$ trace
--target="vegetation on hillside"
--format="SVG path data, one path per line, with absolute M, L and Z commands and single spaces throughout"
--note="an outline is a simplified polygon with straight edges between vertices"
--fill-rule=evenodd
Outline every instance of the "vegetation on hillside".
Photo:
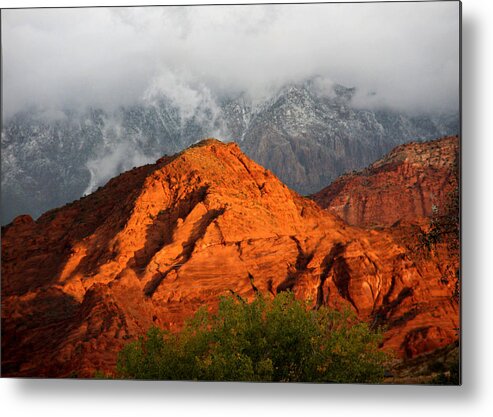
M 373 383 L 382 382 L 384 375 L 384 366 L 389 356 L 378 349 L 382 335 L 371 331 L 366 323 L 359 322 L 354 314 L 348 311 L 339 312 L 322 307 L 316 310 L 308 308 L 307 303 L 295 299 L 292 293 L 284 292 L 271 299 L 258 295 L 250 304 L 239 297 L 223 297 L 215 314 L 201 308 L 185 325 L 181 332 L 175 333 L 152 327 L 146 335 L 126 345 L 119 354 L 117 366 L 118 376 L 125 378 L 165 380 L 265 381 L 302 382 Z
M 451 256 L 458 259 L 460 255 L 460 174 L 459 165 L 460 157 L 457 150 L 449 179 L 447 179 L 451 189 L 442 206 L 433 205 L 433 211 L 428 230 L 422 231 L 418 237 L 421 248 L 423 248 L 429 253 L 439 244 L 445 244 Z M 444 273 L 442 280 L 446 283 L 453 282 L 455 287 L 453 297 L 458 301 L 460 294 L 460 268 L 453 270 L 449 270 Z

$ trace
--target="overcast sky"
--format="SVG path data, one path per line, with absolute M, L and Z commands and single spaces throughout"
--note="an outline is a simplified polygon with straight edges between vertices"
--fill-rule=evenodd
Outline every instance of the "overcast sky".
M 419 3 L 400 3 L 239 6 L 229 6 L 11 10 L 2 10 L 3 95 L 4 116 L 8 116 L 32 104 L 57 110 L 65 106 L 89 105 L 110 107 L 132 103 L 147 97 L 158 89 L 185 101 L 195 91 L 210 91 L 215 94 L 245 91 L 256 98 L 288 82 L 294 82 L 316 75 L 347 86 L 356 86 L 359 92 L 358 102 L 363 105 L 385 105 L 411 111 L 445 111 L 458 109 L 459 59 L 459 11 L 457 2 L 423 2 Z M 377 93 L 367 99 L 369 91 Z

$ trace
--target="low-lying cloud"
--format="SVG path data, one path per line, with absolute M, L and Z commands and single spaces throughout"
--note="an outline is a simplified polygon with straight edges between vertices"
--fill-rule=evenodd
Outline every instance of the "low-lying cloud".
M 158 155 L 150 156 L 146 156 L 128 142 L 123 141 L 116 144 L 102 155 L 89 160 L 86 164 L 91 177 L 88 186 L 82 195 L 86 195 L 91 193 L 104 184 L 118 173 L 126 171 L 136 166 L 144 165 L 153 162 L 157 159 Z
M 245 92 L 252 97 L 260 97 L 288 83 L 319 75 L 332 82 L 357 87 L 356 104 L 362 106 L 386 106 L 409 111 L 449 111 L 458 109 L 459 67 L 459 2 L 418 2 L 410 3 L 328 4 L 121 8 L 4 10 L 2 14 L 3 84 L 3 109 L 5 118 L 32 105 L 53 111 L 65 107 L 98 106 L 109 109 L 151 99 L 154 91 L 165 92 L 181 106 L 184 116 L 195 109 L 211 94 L 220 96 Z

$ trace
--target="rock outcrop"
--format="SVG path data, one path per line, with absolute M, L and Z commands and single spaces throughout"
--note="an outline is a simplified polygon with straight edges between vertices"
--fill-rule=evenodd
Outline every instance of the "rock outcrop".
M 418 222 L 423 218 L 432 217 L 434 209 L 437 213 L 444 210 L 458 184 L 459 138 L 454 136 L 427 142 L 405 144 L 397 147 L 384 157 L 363 170 L 344 175 L 319 192 L 310 197 L 320 206 L 337 215 L 349 224 L 364 227 L 389 226 L 399 221 Z
M 421 257 L 407 247 L 407 237 L 399 238 L 387 231 L 365 230 L 347 225 L 340 219 L 289 189 L 270 172 L 247 158 L 236 144 L 206 140 L 172 157 L 165 157 L 152 164 L 123 173 L 92 194 L 61 208 L 47 212 L 36 221 L 25 216 L 2 228 L 2 372 L 4 376 L 92 376 L 95 370 L 113 371 L 118 350 L 128 341 L 142 334 L 152 325 L 175 330 L 201 306 L 216 308 L 219 296 L 233 292 L 247 299 L 254 297 L 257 290 L 271 297 L 279 291 L 292 290 L 297 297 L 311 300 L 314 308 L 322 304 L 337 308 L 348 307 L 374 326 L 385 326 L 384 348 L 394 350 L 401 356 L 410 357 L 446 345 L 455 340 L 458 323 L 458 304 L 452 297 L 452 285 L 440 279 L 444 269 L 457 264 L 444 247 L 430 257 Z
M 415 116 L 389 109 L 382 110 L 362 109 L 353 105 L 354 89 L 336 85 L 330 88 L 312 79 L 296 85 L 288 85 L 260 100 L 254 100 L 246 94 L 230 97 L 216 97 L 210 92 L 190 90 L 199 101 L 194 108 L 182 107 L 179 101 L 156 91 L 150 96 L 154 98 L 129 106 L 119 106 L 114 112 L 98 108 L 79 109 L 61 108 L 57 110 L 35 109 L 24 110 L 3 120 L 1 140 L 1 178 L 0 225 L 6 224 L 19 214 L 29 214 L 35 219 L 46 211 L 72 201 L 106 183 L 110 178 L 139 165 L 153 161 L 163 154 L 174 154 L 196 142 L 198 138 L 213 136 L 235 140 L 246 154 L 258 163 L 270 170 L 289 187 L 304 195 L 318 191 L 346 171 L 363 168 L 396 146 L 414 140 L 424 140 L 459 133 L 459 115 L 457 111 L 447 115 L 426 114 Z

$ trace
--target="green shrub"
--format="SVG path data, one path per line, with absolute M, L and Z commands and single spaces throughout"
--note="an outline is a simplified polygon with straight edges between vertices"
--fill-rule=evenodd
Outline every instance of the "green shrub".
M 323 307 L 317 310 L 309 309 L 306 303 L 295 300 L 293 294 L 286 292 L 278 295 L 272 300 L 259 296 L 249 304 L 238 298 L 226 297 L 221 299 L 217 313 L 213 314 L 201 309 L 185 325 L 181 332 L 173 333 L 152 327 L 145 336 L 126 345 L 119 354 L 116 373 L 123 378 L 175 380 L 258 381 L 354 382 L 378 382 L 383 379 L 384 367 L 387 356 L 377 348 L 382 338 L 379 334 L 371 332 L 367 324 L 359 322 L 351 311 L 337 312 Z

